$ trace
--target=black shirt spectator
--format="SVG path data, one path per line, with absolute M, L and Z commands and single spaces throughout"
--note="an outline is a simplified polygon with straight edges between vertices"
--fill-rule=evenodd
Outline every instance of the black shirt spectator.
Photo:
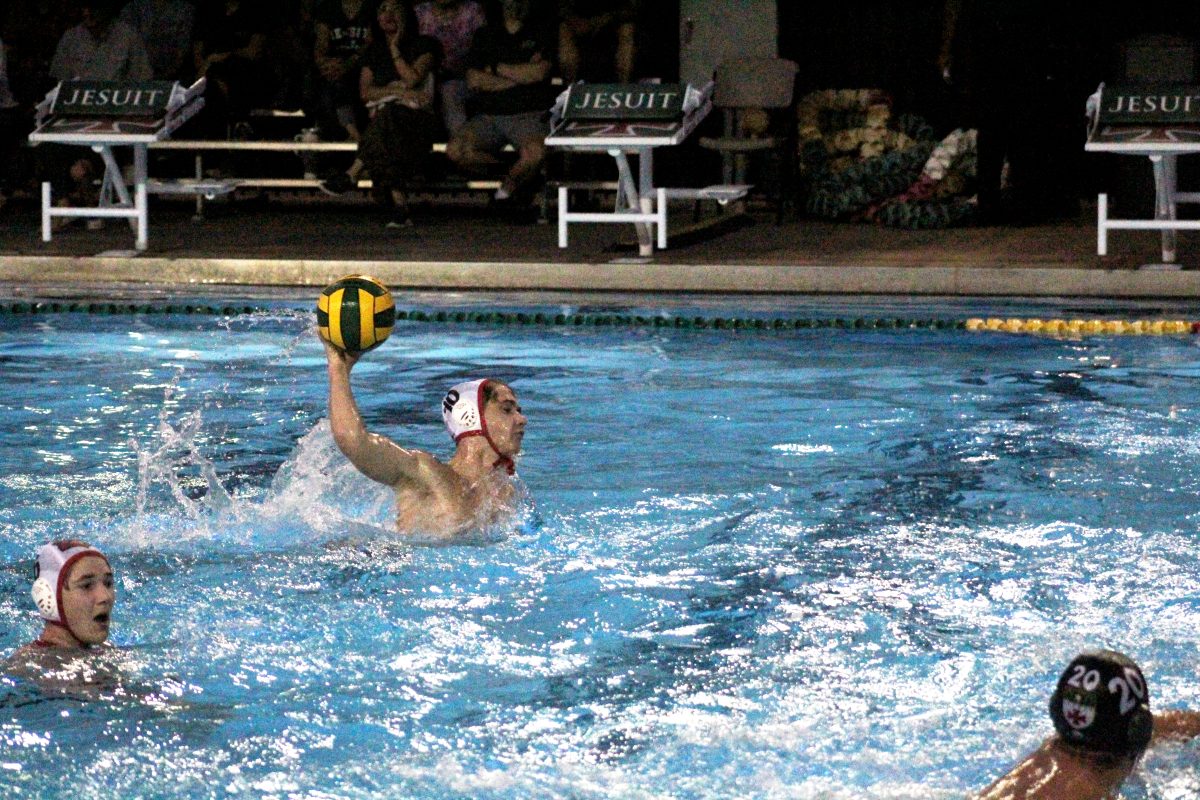
M 351 17 L 346 16 L 342 0 L 326 0 L 317 9 L 315 16 L 316 24 L 325 26 L 329 31 L 328 56 L 339 59 L 348 59 L 361 55 L 370 40 L 371 23 L 374 17 L 374 4 L 367 0 L 363 0 L 356 14 Z
M 207 112 L 218 121 L 230 122 L 247 115 L 250 109 L 269 103 L 274 93 L 274 76 L 265 47 L 268 24 L 256 6 L 241 0 L 210 0 L 197 10 L 194 52 L 197 75 L 205 75 L 210 80 L 206 96 Z
M 438 125 L 434 110 L 434 75 L 441 52 L 439 42 L 418 34 L 413 12 L 394 0 L 384 0 L 377 9 L 378 35 L 365 55 L 360 80 L 361 98 L 375 108 L 359 149 L 360 158 L 370 173 L 376 196 L 389 212 L 388 227 L 411 226 L 406 193 L 418 179 L 429 154 Z
M 343 132 L 353 141 L 360 141 L 361 124 L 366 120 L 359 94 L 359 74 L 364 54 L 372 39 L 372 25 L 375 15 L 375 6 L 368 0 L 326 0 L 316 9 L 314 56 L 316 69 L 310 95 L 319 127 L 324 135 Z
M 372 84 L 376 86 L 384 86 L 401 78 L 395 66 L 386 42 L 375 42 L 367 50 L 362 60 L 363 66 L 371 70 Z M 433 56 L 435 67 L 440 57 L 441 48 L 438 42 L 430 37 L 418 35 L 404 38 L 398 42 L 398 48 L 405 61 L 412 63 L 427 53 Z
M 637 7 L 635 0 L 559 0 L 558 11 L 560 20 L 558 50 L 559 64 L 564 79 L 568 84 L 578 80 L 627 82 L 632 79 L 636 52 L 635 44 Z
M 468 68 L 494 72 L 497 64 L 527 64 L 536 56 L 552 62 L 555 49 L 554 33 L 545 26 L 526 23 L 513 35 L 502 25 L 489 25 L 477 32 L 468 60 Z M 475 93 L 472 106 L 474 113 L 493 114 L 511 114 L 546 110 L 553 102 L 553 91 L 548 76 L 545 81 L 533 84 L 522 84 L 500 91 Z

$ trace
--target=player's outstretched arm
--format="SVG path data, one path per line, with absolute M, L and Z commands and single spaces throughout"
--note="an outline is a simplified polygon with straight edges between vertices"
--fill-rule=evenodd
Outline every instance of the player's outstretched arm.
M 329 415 L 333 436 L 339 448 L 357 469 L 370 479 L 389 486 L 394 486 L 407 477 L 415 477 L 419 469 L 418 452 L 404 449 L 385 436 L 367 431 L 350 386 L 350 371 L 358 359 L 358 355 L 345 353 L 327 342 L 323 342 L 326 351 L 330 386 Z
M 1154 725 L 1152 743 L 1156 743 L 1167 740 L 1185 740 L 1195 738 L 1200 735 L 1200 712 L 1184 710 L 1173 710 L 1154 713 Z

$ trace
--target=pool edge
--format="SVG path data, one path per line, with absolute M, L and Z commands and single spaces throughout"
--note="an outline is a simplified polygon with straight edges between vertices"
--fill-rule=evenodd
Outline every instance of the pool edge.
M 212 286 L 322 286 L 347 273 L 370 273 L 394 289 L 480 291 L 585 291 L 626 292 L 821 294 L 904 296 L 988 296 L 1142 298 L 1200 298 L 1200 271 L 1143 270 L 1052 267 L 801 265 L 621 263 L 474 262 L 124 257 L 7 256 L 0 258 L 0 281 L 29 285 L 56 284 L 88 285 L 122 283 L 183 287 Z

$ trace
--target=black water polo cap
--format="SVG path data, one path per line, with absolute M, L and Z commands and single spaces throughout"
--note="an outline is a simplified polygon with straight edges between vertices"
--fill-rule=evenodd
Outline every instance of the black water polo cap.
M 1144 676 L 1136 663 L 1123 654 L 1108 650 L 1084 651 L 1075 657 L 1062 674 L 1050 701 L 1049 710 L 1056 729 L 1065 742 L 1108 754 L 1137 755 L 1148 745 L 1153 731 L 1153 717 L 1149 709 L 1150 697 Z

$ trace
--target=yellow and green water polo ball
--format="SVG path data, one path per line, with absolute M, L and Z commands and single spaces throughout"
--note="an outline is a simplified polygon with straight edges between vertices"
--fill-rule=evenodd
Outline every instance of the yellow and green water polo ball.
M 348 275 L 329 285 L 318 298 L 317 313 L 318 332 L 323 339 L 338 348 L 349 353 L 360 353 L 368 351 L 383 343 L 392 332 L 395 319 L 395 308 L 389 290 L 376 279 L 365 275 Z

